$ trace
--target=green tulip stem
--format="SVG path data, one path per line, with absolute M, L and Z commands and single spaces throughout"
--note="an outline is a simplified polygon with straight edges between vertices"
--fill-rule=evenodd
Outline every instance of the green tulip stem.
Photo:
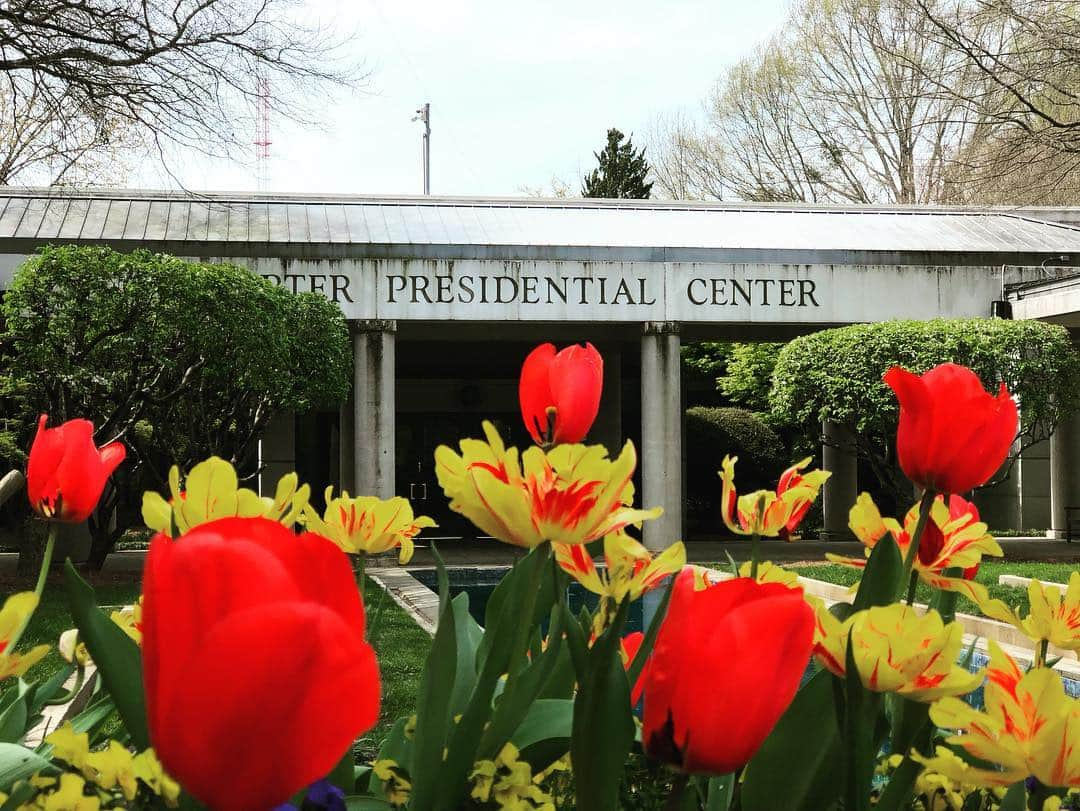
M 49 521 L 49 532 L 37 581 L 34 592 L 39 604 L 50 568 L 56 541 L 59 531 L 59 521 Z M 23 621 L 17 631 L 9 641 L 6 650 L 14 651 L 32 617 L 34 612 L 31 612 Z
M 918 582 L 918 575 L 916 572 L 912 572 L 909 577 L 909 582 L 906 601 L 908 605 L 913 605 L 916 594 L 916 590 Z
M 361 601 L 365 602 L 366 557 L 366 554 L 362 552 L 358 555 L 357 574 L 357 581 L 360 593 Z
M 918 518 L 903 565 L 903 574 L 900 579 L 899 594 L 903 596 L 903 589 L 907 588 L 913 571 L 914 563 L 917 558 L 920 543 L 938 491 L 928 487 L 924 492 L 920 501 Z
M 756 507 L 756 514 L 754 524 L 754 530 L 751 540 L 751 562 L 750 579 L 755 580 L 758 572 L 760 552 L 761 528 L 764 518 L 765 501 L 766 499 L 764 493 L 760 498 Z
M 1047 660 L 1049 640 L 1044 639 L 1039 641 L 1038 645 L 1036 646 L 1035 659 L 1033 665 L 1034 668 L 1039 668 L 1045 666 Z
M 675 775 L 672 785 L 672 789 L 664 805 L 664 811 L 678 811 L 682 808 L 683 795 L 688 784 L 690 775 L 686 773 L 680 772 Z

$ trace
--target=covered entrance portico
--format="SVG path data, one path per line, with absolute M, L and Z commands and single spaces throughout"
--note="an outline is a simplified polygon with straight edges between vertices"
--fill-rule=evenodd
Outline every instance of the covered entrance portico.
M 358 493 L 411 496 L 420 512 L 436 514 L 448 535 L 471 531 L 446 513 L 430 467 L 432 446 L 478 433 L 481 418 L 496 420 L 519 447 L 526 444 L 516 405 L 516 373 L 527 350 L 539 342 L 593 341 L 606 357 L 605 395 L 592 439 L 616 448 L 631 437 L 640 451 L 641 504 L 666 506 L 665 516 L 644 526 L 646 545 L 658 549 L 682 537 L 683 461 L 681 345 L 694 340 L 780 340 L 823 327 L 885 319 L 987 316 L 1005 285 L 1039 276 L 1039 265 L 1065 254 L 1080 255 L 1080 230 L 1007 213 L 971 210 L 843 208 L 604 201 L 556 201 L 131 193 L 10 192 L 0 193 L 0 274 L 6 279 L 27 254 L 46 242 L 105 244 L 121 249 L 144 247 L 199 259 L 235 262 L 290 290 L 317 290 L 338 303 L 351 324 L 354 358 L 354 391 L 338 419 L 323 420 L 314 434 L 329 482 Z M 826 530 L 842 531 L 857 484 L 850 455 L 834 440 L 825 461 L 836 473 L 826 489 Z M 285 425 L 265 438 L 268 479 L 298 463 L 295 425 Z

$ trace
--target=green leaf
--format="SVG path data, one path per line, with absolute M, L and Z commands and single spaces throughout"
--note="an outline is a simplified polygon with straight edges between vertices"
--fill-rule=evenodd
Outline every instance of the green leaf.
M 30 801 L 38 792 L 38 789 L 29 782 L 22 782 L 14 787 L 7 799 L 0 807 L 0 811 L 17 811 Z
M 547 565 L 551 552 L 551 545 L 546 543 L 533 549 L 513 566 L 503 578 L 489 596 L 485 611 L 485 635 L 478 652 L 477 670 L 481 672 L 492 645 L 500 638 L 512 639 L 513 635 L 503 637 L 492 633 L 501 621 L 511 624 L 517 629 L 523 622 L 530 628 L 535 627 L 548 613 L 556 598 L 555 577 Z M 523 604 L 528 601 L 534 606 L 530 617 L 523 617 Z
M 355 791 L 356 785 L 354 771 L 354 758 L 352 746 L 350 745 L 332 771 L 327 775 L 326 780 L 347 794 Z
M 395 721 L 380 748 L 377 759 L 382 760 L 386 759 L 394 761 L 405 769 L 411 761 L 411 741 L 405 737 L 404 731 L 409 717 L 401 717 Z M 368 791 L 373 794 L 381 796 L 384 792 L 384 782 L 378 779 L 373 769 L 369 775 Z
M 87 732 L 90 736 L 92 744 L 94 743 L 94 734 L 115 711 L 115 705 L 110 695 L 103 693 L 100 698 L 92 703 L 70 721 L 76 732 Z
M 31 717 L 35 716 L 40 713 L 45 704 L 60 694 L 64 683 L 75 670 L 75 665 L 68 664 L 55 673 L 46 681 L 39 684 L 34 692 L 31 700 L 27 702 L 29 707 Z
M 25 699 L 20 697 L 10 704 L 0 715 L 0 742 L 16 743 L 21 740 L 26 731 L 27 722 L 29 717 Z
M 736 775 L 730 774 L 724 776 L 709 778 L 707 785 L 707 794 L 706 811 L 728 811 L 731 805 L 737 781 Z
M 1024 780 L 1011 785 L 1002 800 L 1000 805 L 997 811 L 1025 811 L 1027 804 L 1027 795 L 1026 786 Z
M 417 811 L 431 807 L 439 788 L 434 778 L 443 760 L 443 754 L 452 725 L 451 698 L 453 694 L 456 673 L 458 669 L 455 612 L 452 604 L 447 604 L 440 617 L 438 628 L 426 661 L 417 699 L 417 722 L 415 738 L 413 742 L 411 762 L 405 767 L 414 778 L 410 806 Z
M 58 771 L 50 762 L 33 751 L 18 744 L 4 742 L 0 744 L 0 791 L 9 792 L 14 784 L 20 780 L 26 779 L 38 772 L 42 772 L 46 774 L 54 774 Z
M 549 563 L 551 559 L 551 544 L 541 544 L 521 559 L 506 577 L 513 578 L 514 588 L 502 594 L 501 610 L 493 613 L 490 600 L 487 612 L 488 622 L 477 656 L 479 674 L 473 693 L 461 718 L 452 731 L 447 757 L 435 775 L 414 774 L 415 779 L 434 783 L 434 807 L 446 811 L 458 808 L 467 790 L 469 772 L 473 766 L 478 745 L 492 713 L 492 698 L 503 674 L 518 669 L 541 616 L 546 615 L 555 599 L 554 578 Z M 415 780 L 411 809 L 417 810 Z M 506 578 L 495 590 L 504 589 Z
M 449 599 L 449 584 L 448 575 L 445 564 L 434 543 L 432 543 L 431 548 L 436 561 L 437 585 L 437 591 L 439 598 L 439 614 L 441 615 L 444 610 Z
M 544 770 L 569 751 L 572 731 L 573 711 L 573 701 L 569 699 L 539 699 L 534 703 L 525 719 L 512 736 L 511 741 L 519 750 L 521 758 L 530 763 L 534 774 Z
M 849 640 L 846 659 L 844 687 L 843 760 L 845 767 L 845 811 L 868 811 L 870 804 L 871 781 L 880 747 L 876 734 L 881 705 L 881 695 L 866 689 L 863 685 L 854 658 L 855 645 Z
M 142 680 L 141 653 L 135 642 L 97 607 L 94 590 L 77 574 L 69 558 L 64 565 L 64 580 L 72 616 L 79 631 L 79 635 L 97 666 L 102 682 L 112 697 L 118 712 L 136 748 L 140 750 L 151 747 L 146 719 L 145 698 Z
M 890 748 L 892 752 L 906 756 L 912 747 L 916 747 L 925 754 L 930 754 L 928 750 L 930 742 L 929 737 L 932 728 L 929 722 L 929 704 L 912 701 L 896 694 L 891 694 L 886 698 L 892 710 L 890 722 L 891 727 Z
M 820 811 L 834 805 L 840 795 L 842 785 L 840 732 L 834 707 L 833 686 L 836 679 L 828 670 L 820 670 L 799 690 L 792 703 L 746 768 L 741 793 L 742 808 L 746 811 L 769 811 L 776 808 L 778 786 L 782 786 L 787 810 L 792 811 Z
M 557 602 L 552 614 L 548 648 L 543 651 L 537 650 L 529 664 L 522 670 L 512 674 L 502 695 L 499 699 L 488 726 L 481 740 L 476 759 L 493 759 L 523 721 L 558 665 L 563 641 L 563 610 Z
M 635 733 L 631 712 L 629 683 L 621 659 L 618 629 L 622 627 L 631 601 L 623 600 L 613 625 L 595 643 L 589 655 L 585 674 L 579 681 L 579 688 L 574 705 L 571 751 L 578 807 L 592 811 L 616 811 L 618 800 L 618 788 Z
M 455 597 L 450 603 L 454 618 L 454 625 L 456 636 L 456 668 L 450 705 L 452 715 L 462 713 L 474 689 L 476 681 L 476 654 L 485 633 L 469 613 L 469 595 L 464 591 Z
M 0 715 L 0 741 L 7 743 L 16 743 L 22 740 L 26 730 L 26 722 L 30 717 L 27 711 L 25 699 L 15 699 Z
M 854 610 L 858 611 L 875 606 L 889 605 L 895 601 L 903 574 L 903 560 L 895 540 L 887 533 L 875 546 L 869 558 L 853 604 Z

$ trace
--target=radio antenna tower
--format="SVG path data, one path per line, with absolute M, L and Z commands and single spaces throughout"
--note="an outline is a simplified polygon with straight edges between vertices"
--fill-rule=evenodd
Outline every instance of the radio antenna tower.
M 270 82 L 266 73 L 261 70 L 256 75 L 257 89 L 256 131 L 254 142 L 256 154 L 257 187 L 259 191 L 266 191 L 269 183 L 269 164 L 271 139 L 270 132 Z

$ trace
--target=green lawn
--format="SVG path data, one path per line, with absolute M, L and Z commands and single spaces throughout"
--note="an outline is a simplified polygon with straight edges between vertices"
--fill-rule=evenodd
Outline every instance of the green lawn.
M 401 609 L 372 582 L 367 580 L 368 629 L 369 638 L 376 650 L 380 666 L 383 693 L 379 724 L 358 741 L 357 751 L 365 757 L 374 755 L 394 720 L 410 711 L 415 703 L 424 661 L 431 643 L 430 637 Z M 53 646 L 48 656 L 31 669 L 25 677 L 31 680 L 45 679 L 64 664 L 55 648 L 60 633 L 74 626 L 67 607 L 66 597 L 60 585 L 50 583 L 18 648 L 23 649 L 45 642 Z M 130 604 L 138 597 L 139 587 L 133 583 L 95 587 L 100 605 Z
M 1013 608 L 1018 607 L 1025 613 L 1029 607 L 1026 589 L 998 585 L 998 577 L 1003 574 L 1034 578 L 1049 582 L 1066 583 L 1071 573 L 1080 568 L 1075 564 L 1029 563 L 1009 562 L 983 562 L 976 579 L 987 586 L 991 596 L 1002 600 Z M 843 585 L 853 585 L 861 578 L 861 570 L 832 564 L 790 566 L 801 575 L 815 579 Z M 977 606 L 962 595 L 957 602 L 956 610 L 962 613 L 981 614 Z M 926 603 L 930 598 L 930 588 L 920 582 L 917 592 L 917 601 Z

